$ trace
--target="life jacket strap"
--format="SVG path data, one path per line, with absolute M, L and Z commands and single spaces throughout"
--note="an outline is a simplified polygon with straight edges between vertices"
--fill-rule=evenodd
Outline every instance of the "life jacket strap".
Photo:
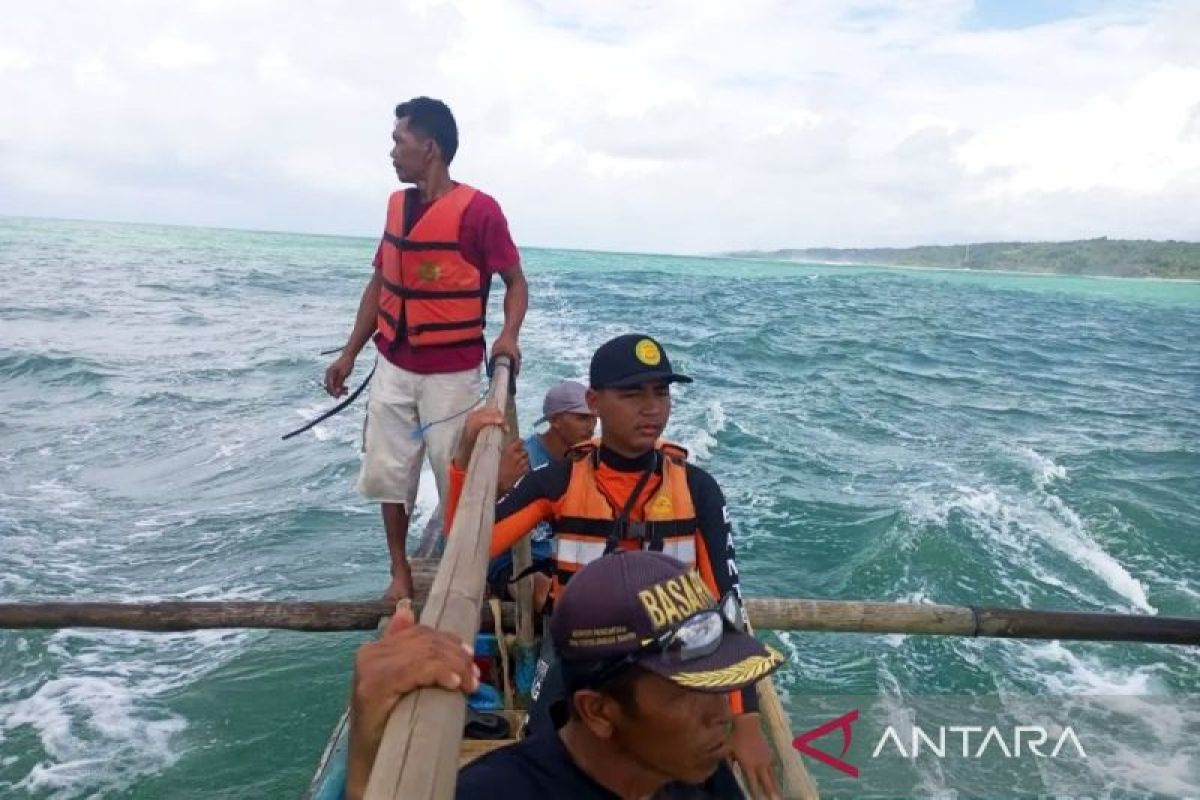
M 573 517 L 561 517 L 552 526 L 556 534 L 561 533 L 608 538 L 610 534 L 616 534 L 618 539 L 630 539 L 645 540 L 675 537 L 693 534 L 699 524 L 695 517 L 685 519 L 652 521 L 608 520 Z
M 484 321 L 481 317 L 470 320 L 451 322 L 427 323 L 409 327 L 407 331 L 410 336 L 426 332 L 480 328 Z
M 518 574 L 510 578 L 506 583 L 510 585 L 515 584 L 526 577 L 538 573 L 550 575 L 554 572 L 550 562 L 545 560 L 540 560 L 533 563 Z
M 459 242 L 453 241 L 415 241 L 403 236 L 397 236 L 390 232 L 385 232 L 382 238 L 387 243 L 404 252 L 450 251 L 457 252 L 461 249 Z

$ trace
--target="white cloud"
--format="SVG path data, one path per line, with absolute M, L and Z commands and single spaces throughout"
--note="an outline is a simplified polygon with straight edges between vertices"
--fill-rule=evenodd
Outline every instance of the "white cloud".
M 112 97 L 121 96 L 127 91 L 124 84 L 113 72 L 106 59 L 103 55 L 92 55 L 74 63 L 71 71 L 73 88 L 83 92 Z
M 1097 235 L 1199 238 L 1200 170 L 1200 7 L 1188 2 L 1138 5 L 1019 29 L 973 29 L 967 0 L 897 3 L 768 0 L 558 3 L 551 0 L 290 3 L 285 0 L 167 4 L 127 1 L 10 7 L 0 43 L 0 213 L 99 217 L 326 232 L 375 233 L 394 180 L 387 160 L 392 105 L 417 93 L 444 97 L 456 111 L 463 136 L 454 174 L 498 196 L 521 244 L 691 252 L 758 246 L 907 244 L 1006 238 L 1068 238 Z
M 5 47 L 0 47 L 0 74 L 7 71 L 14 72 L 21 72 L 29 69 L 32 64 L 32 60 L 28 54 L 18 49 Z
M 169 33 L 157 37 L 138 53 L 139 58 L 148 65 L 172 70 L 185 69 L 210 65 L 216 60 L 215 52 L 204 44 L 192 41 L 173 33 Z

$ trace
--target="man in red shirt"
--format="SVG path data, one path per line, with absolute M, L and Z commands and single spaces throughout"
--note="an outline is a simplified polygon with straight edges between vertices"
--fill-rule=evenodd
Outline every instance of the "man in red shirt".
M 423 460 L 427 451 L 441 499 L 446 493 L 446 478 L 465 412 L 478 398 L 485 347 L 483 328 L 491 277 L 498 273 L 505 285 L 504 324 L 492 347 L 492 355 L 507 354 L 519 364 L 518 336 L 528 305 L 528 287 L 503 213 L 494 198 L 450 178 L 448 168 L 458 148 L 458 130 L 450 109 L 440 101 L 420 96 L 396 107 L 391 159 L 399 180 L 416 186 L 391 195 L 385 231 L 374 260 L 374 272 L 363 292 L 353 329 L 340 355 L 325 371 L 325 389 L 335 397 L 343 395 L 357 355 L 372 337 L 380 354 L 371 384 L 364 438 L 364 458 L 357 486 L 363 495 L 381 505 L 391 564 L 391 583 L 385 596 L 393 600 L 412 595 L 412 580 L 406 552 L 407 533 Z

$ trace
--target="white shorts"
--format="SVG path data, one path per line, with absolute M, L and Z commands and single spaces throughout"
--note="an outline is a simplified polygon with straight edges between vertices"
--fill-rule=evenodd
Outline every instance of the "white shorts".
M 454 455 L 467 410 L 478 401 L 482 368 L 452 373 L 423 375 L 405 370 L 380 357 L 370 385 L 363 448 L 364 456 L 357 484 L 358 491 L 370 501 L 402 504 L 411 516 L 416 497 L 423 457 L 427 450 L 441 500 L 447 492 L 450 462 Z M 420 426 L 435 422 L 422 436 L 415 435 Z

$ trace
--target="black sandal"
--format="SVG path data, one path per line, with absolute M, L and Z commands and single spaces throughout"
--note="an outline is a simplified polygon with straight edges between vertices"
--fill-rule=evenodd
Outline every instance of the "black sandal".
M 464 738 L 482 740 L 497 740 L 511 738 L 511 726 L 509 721 L 506 717 L 499 714 L 478 711 L 468 708 L 466 722 L 464 726 Z

